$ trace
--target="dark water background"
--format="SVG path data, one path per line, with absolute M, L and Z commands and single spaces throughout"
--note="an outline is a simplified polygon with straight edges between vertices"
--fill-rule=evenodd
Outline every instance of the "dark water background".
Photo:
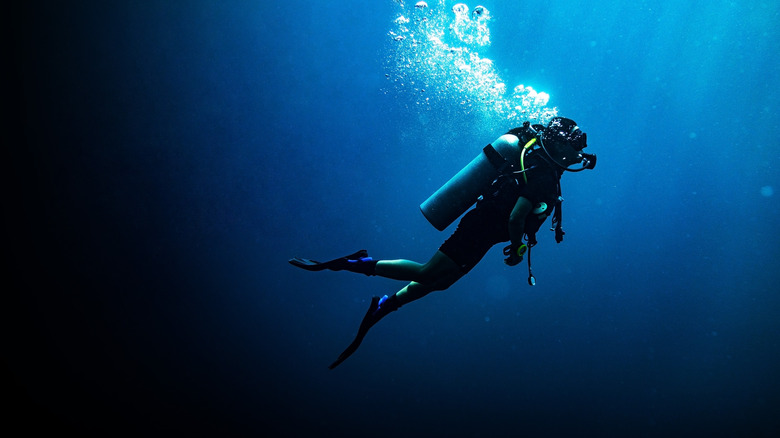
M 493 14 L 491 57 L 510 86 L 524 82 L 549 93 L 562 114 L 576 119 L 589 134 L 589 151 L 600 154 L 597 171 L 563 176 L 565 241 L 559 246 L 544 232 L 533 256 L 538 286 L 527 287 L 524 268 L 505 268 L 497 247 L 458 285 L 405 307 L 375 327 L 357 353 L 334 372 L 325 368 L 351 339 L 371 296 L 393 293 L 402 283 L 342 273 L 307 274 L 286 264 L 290 256 L 330 259 L 365 247 L 374 257 L 426 260 L 449 234 L 436 232 L 418 212 L 418 204 L 499 134 L 453 104 L 423 108 L 385 77 L 391 45 L 387 33 L 398 9 L 393 1 L 291 2 L 32 2 L 7 14 L 12 44 L 10 102 L 16 109 L 6 149 L 5 251 L 10 255 L 4 312 L 6 394 L 15 407 L 5 413 L 31 433 L 51 426 L 83 435 L 262 436 L 777 436 L 780 432 L 780 369 L 778 192 L 780 4 L 770 1 L 617 2 L 483 2 Z

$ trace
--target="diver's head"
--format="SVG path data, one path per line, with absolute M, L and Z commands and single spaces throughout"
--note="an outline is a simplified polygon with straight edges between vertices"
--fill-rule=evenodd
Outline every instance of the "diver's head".
M 544 143 L 552 143 L 556 145 L 562 145 L 567 144 L 579 152 L 587 146 L 587 135 L 577 126 L 576 122 L 570 119 L 561 117 L 555 117 L 549 123 L 542 133 Z

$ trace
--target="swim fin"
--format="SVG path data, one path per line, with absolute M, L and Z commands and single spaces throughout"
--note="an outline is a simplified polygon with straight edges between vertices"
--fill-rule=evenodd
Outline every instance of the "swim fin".
M 366 250 L 359 250 L 358 252 L 326 262 L 319 262 L 314 260 L 301 258 L 294 258 L 287 261 L 292 265 L 310 271 L 314 271 L 331 270 L 336 271 L 345 270 L 364 274 L 369 276 L 374 275 L 374 271 L 377 261 L 369 257 Z
M 379 307 L 379 303 L 380 297 L 372 297 L 370 306 L 359 327 L 358 333 L 353 341 L 339 356 L 336 361 L 331 364 L 328 368 L 333 369 L 349 357 L 357 350 L 368 331 L 384 315 L 380 316 L 375 315 Z

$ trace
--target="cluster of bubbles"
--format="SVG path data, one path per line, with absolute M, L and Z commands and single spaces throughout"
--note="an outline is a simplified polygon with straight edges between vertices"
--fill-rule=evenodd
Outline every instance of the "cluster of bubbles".
M 464 43 L 471 45 L 487 46 L 490 42 L 490 34 L 486 23 L 491 19 L 489 11 L 484 6 L 477 6 L 469 15 L 469 7 L 463 3 L 458 3 L 451 9 L 455 15 L 454 20 L 450 28 L 457 38 Z M 423 2 L 418 2 L 419 8 L 427 8 L 427 3 Z
M 525 120 L 544 124 L 557 115 L 557 108 L 548 108 L 549 95 L 522 84 L 514 87 L 510 93 L 491 60 L 480 56 L 477 50 L 490 45 L 490 34 L 488 23 L 492 18 L 489 10 L 481 5 L 472 9 L 464 3 L 458 3 L 450 8 L 446 8 L 446 0 L 439 0 L 431 7 L 424 0 L 408 5 L 402 0 L 395 0 L 401 10 L 394 21 L 394 27 L 389 33 L 393 46 L 389 60 L 390 71 L 387 75 L 401 91 L 413 91 L 418 105 L 431 105 L 444 102 L 455 103 L 466 113 L 480 113 L 500 124 L 514 123 L 519 125 Z

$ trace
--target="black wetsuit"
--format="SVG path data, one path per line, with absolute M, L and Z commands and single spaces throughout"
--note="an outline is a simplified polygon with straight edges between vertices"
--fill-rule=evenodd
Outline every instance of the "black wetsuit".
M 510 241 L 509 226 L 509 217 L 519 197 L 527 198 L 534 207 L 543 202 L 548 205 L 548 215 L 558 200 L 559 192 L 559 182 L 562 172 L 559 168 L 543 159 L 541 150 L 534 150 L 527 153 L 524 162 L 526 168 L 527 184 L 521 174 L 499 178 L 472 210 L 466 213 L 459 223 L 456 230 L 438 249 L 458 264 L 464 273 L 468 272 L 481 260 L 491 247 L 498 243 Z M 535 214 L 529 213 L 526 219 L 525 232 L 536 232 L 542 223 Z M 508 133 L 515 134 L 515 129 Z

